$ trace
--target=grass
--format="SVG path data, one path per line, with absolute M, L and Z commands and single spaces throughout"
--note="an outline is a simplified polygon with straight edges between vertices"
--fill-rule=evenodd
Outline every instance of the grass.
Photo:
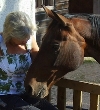
M 92 63 L 97 61 L 93 58 L 91 57 L 84 57 L 84 62 L 82 63 Z

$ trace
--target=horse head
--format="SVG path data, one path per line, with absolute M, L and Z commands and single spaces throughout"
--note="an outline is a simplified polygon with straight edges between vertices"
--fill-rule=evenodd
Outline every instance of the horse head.
M 44 9 L 49 17 L 52 18 L 52 22 L 51 23 L 48 27 L 45 35 L 44 35 L 42 44 L 38 53 L 28 72 L 26 76 L 25 83 L 26 91 L 32 95 L 40 96 L 42 98 L 48 95 L 48 93 L 49 89 L 67 73 L 75 70 L 81 65 L 84 59 L 84 50 L 86 46 L 86 43 L 84 38 L 82 37 L 78 31 L 78 25 L 82 26 L 81 25 L 81 22 L 77 21 L 78 23 L 76 27 L 75 26 L 73 23 L 76 23 L 76 18 L 73 22 L 70 18 L 67 18 L 59 14 L 57 14 L 53 11 L 48 9 L 47 7 L 43 6 Z M 80 30 L 81 32 L 81 29 Z

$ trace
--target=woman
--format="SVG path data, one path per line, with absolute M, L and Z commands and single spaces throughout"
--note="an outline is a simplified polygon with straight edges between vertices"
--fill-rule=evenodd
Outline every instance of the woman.
M 24 82 L 25 76 L 27 71 L 30 66 L 36 55 L 39 50 L 39 48 L 36 42 L 36 41 L 32 35 L 33 35 L 33 31 L 35 30 L 29 17 L 26 13 L 18 11 L 19 12 L 13 12 L 7 15 L 7 16 L 4 23 L 2 35 L 1 33 L 0 38 L 0 110 L 41 110 L 57 110 L 54 106 L 49 103 L 44 99 L 40 99 L 35 97 L 31 97 L 25 93 Z

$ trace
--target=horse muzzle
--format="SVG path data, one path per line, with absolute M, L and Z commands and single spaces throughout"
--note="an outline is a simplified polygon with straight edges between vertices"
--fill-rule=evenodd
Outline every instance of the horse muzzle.
M 38 97 L 43 98 L 47 96 L 49 92 L 48 91 L 47 84 L 45 83 L 37 82 L 37 84 L 35 85 L 30 84 L 26 87 L 26 91 L 29 95 Z

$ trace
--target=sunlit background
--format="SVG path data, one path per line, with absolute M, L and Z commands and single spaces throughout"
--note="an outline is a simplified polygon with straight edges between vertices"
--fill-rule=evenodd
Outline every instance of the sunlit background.
M 0 0 L 0 32 L 2 32 L 3 28 L 3 24 L 6 16 L 7 14 L 13 11 L 19 11 L 17 10 L 25 12 L 29 15 L 32 20 L 33 24 L 35 24 L 35 0 Z M 36 37 L 36 32 L 34 32 L 34 36 Z

